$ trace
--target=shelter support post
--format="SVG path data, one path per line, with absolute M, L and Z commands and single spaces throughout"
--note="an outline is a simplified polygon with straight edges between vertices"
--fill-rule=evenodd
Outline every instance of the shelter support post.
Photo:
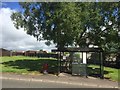
M 61 56 L 62 56 L 60 51 L 60 65 L 58 66 L 60 66 L 59 70 L 60 68 L 59 72 L 61 73 Z
M 58 68 L 58 71 L 57 75 L 61 74 L 60 73 L 60 54 L 58 54 L 58 64 L 57 62 L 58 66 L 57 70 Z
M 103 54 L 104 53 L 100 52 L 100 78 L 103 79 L 104 77 L 104 72 L 103 59 Z

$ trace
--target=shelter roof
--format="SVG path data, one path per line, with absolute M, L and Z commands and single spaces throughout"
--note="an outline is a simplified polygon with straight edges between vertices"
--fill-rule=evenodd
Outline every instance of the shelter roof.
M 53 49 L 52 52 L 103 52 L 102 48 L 86 48 L 88 47 L 84 48 L 73 47 L 69 47 L 67 48 L 63 48 L 59 49 L 61 48 L 55 49 Z

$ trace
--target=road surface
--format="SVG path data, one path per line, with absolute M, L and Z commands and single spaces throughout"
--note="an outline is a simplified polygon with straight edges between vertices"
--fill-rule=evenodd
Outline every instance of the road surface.
M 2 79 L 2 88 L 93 88 L 91 87 L 84 86 L 80 85 L 76 85 L 72 84 L 74 85 L 70 84 L 56 83 L 52 82 L 51 83 L 49 82 L 32 81 L 28 81 L 16 80 Z

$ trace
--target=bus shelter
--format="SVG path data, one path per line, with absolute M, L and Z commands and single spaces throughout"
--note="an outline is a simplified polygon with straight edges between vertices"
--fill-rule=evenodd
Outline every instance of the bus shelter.
M 89 60 L 88 57 L 90 55 L 87 55 L 91 52 L 92 53 L 97 53 L 98 55 L 99 60 L 97 66 L 99 66 L 99 77 L 102 78 L 104 77 L 104 73 L 103 60 L 103 50 L 100 48 L 80 48 L 68 47 L 70 48 L 66 48 L 58 49 L 60 48 L 56 49 L 53 49 L 52 52 L 55 52 L 59 54 L 58 59 L 58 74 L 62 72 L 67 72 L 72 74 L 73 75 L 77 75 L 86 76 L 87 78 L 89 70 L 88 68 L 87 68 Z

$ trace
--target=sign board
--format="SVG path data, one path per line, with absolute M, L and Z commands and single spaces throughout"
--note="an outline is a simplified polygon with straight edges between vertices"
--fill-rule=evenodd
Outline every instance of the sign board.
M 87 64 L 87 59 L 86 61 L 87 56 L 86 58 L 86 52 L 83 52 L 83 64 Z

